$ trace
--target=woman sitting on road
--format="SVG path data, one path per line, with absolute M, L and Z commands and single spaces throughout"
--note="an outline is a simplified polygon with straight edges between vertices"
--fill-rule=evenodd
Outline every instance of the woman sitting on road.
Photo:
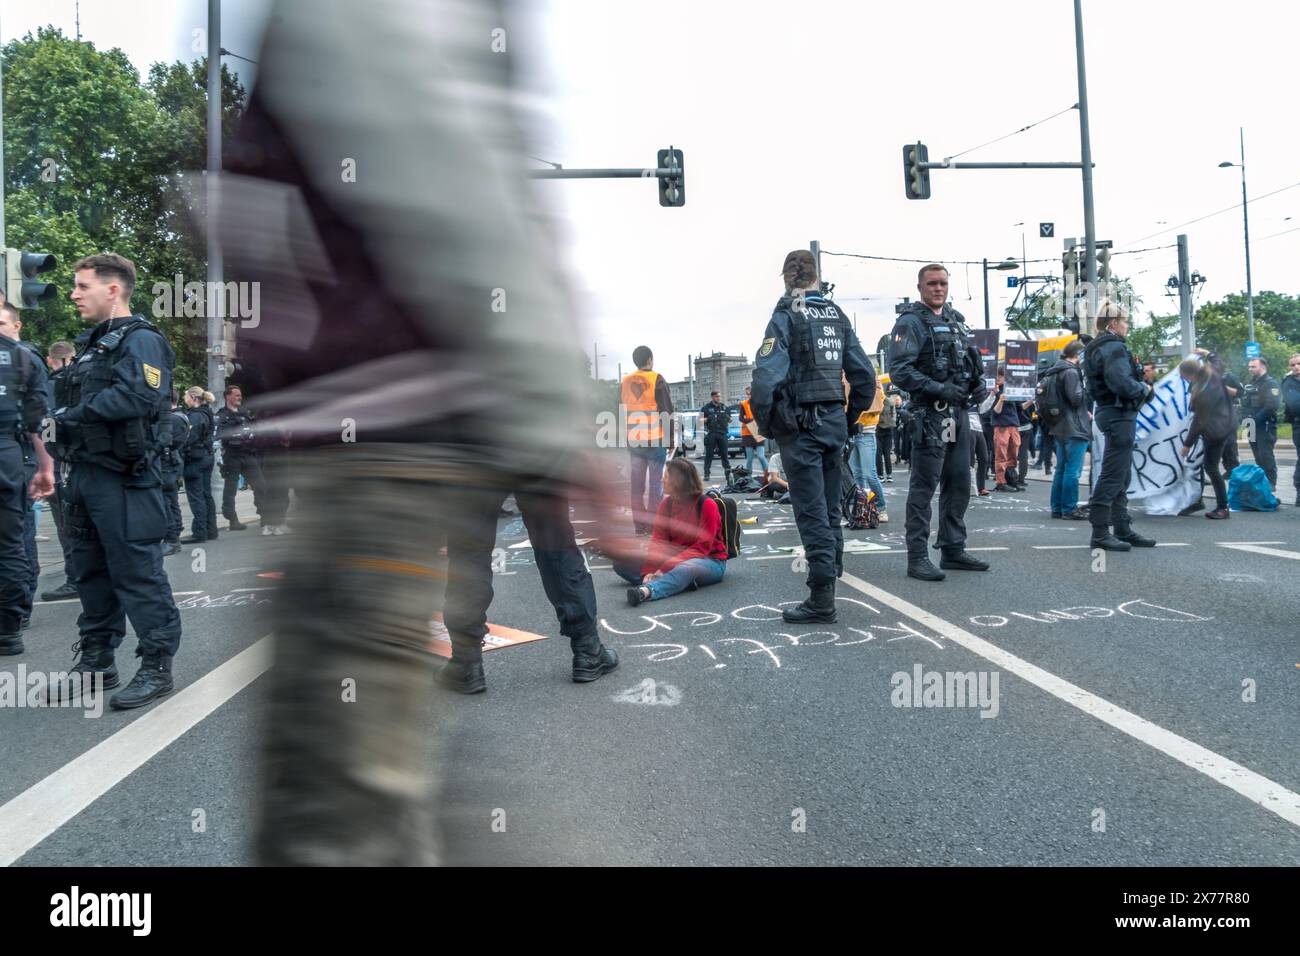
M 1194 359 L 1187 359 L 1179 365 L 1180 377 L 1190 385 L 1190 402 L 1193 414 L 1186 442 L 1180 452 L 1185 459 L 1198 438 L 1204 443 L 1205 451 L 1201 483 L 1203 492 L 1204 476 L 1208 474 L 1216 496 L 1216 509 L 1206 514 L 1208 519 L 1228 519 L 1230 515 L 1224 478 L 1220 471 L 1220 465 L 1227 443 L 1235 439 L 1237 422 L 1229 396 L 1219 375 L 1209 363 Z
M 714 501 L 706 496 L 701 478 L 694 464 L 685 458 L 667 461 L 664 474 L 664 496 L 654 522 L 652 537 L 643 563 L 615 561 L 614 572 L 637 586 L 627 590 L 628 603 L 633 606 L 671 596 L 691 587 L 702 587 L 720 582 L 725 574 L 727 554 L 721 516 Z

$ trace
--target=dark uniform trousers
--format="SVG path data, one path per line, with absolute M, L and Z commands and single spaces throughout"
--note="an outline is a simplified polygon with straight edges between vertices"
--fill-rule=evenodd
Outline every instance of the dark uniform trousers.
M 724 473 L 730 473 L 730 466 L 727 448 L 727 433 L 706 432 L 704 439 L 705 456 L 704 463 L 704 479 L 708 480 L 713 459 L 715 455 L 720 458 Z
M 1277 480 L 1277 468 L 1275 454 L 1275 444 L 1277 440 L 1277 427 L 1275 423 L 1261 424 L 1255 419 L 1256 426 L 1254 431 L 1255 439 L 1249 442 L 1254 457 L 1257 464 L 1264 472 L 1271 486 L 1276 490 Z M 1300 472 L 1300 464 L 1297 471 Z
M 842 406 L 836 403 L 802 407 L 802 415 L 816 417 L 812 427 L 779 437 L 782 464 L 789 484 L 791 503 L 807 563 L 809 585 L 833 582 L 842 568 L 843 536 L 841 525 L 841 470 L 844 444 L 847 440 L 847 418 Z
M 162 466 L 162 487 L 167 513 L 167 532 L 164 539 L 169 542 L 177 542 L 183 530 L 183 519 L 179 501 L 179 481 L 181 477 L 180 467 Z
M 28 557 L 24 548 L 26 494 L 25 489 L 26 477 L 21 446 L 10 433 L 0 433 L 0 635 L 18 634 L 22 620 L 31 613 L 31 596 L 27 589 L 29 570 Z
M 499 510 L 507 494 L 501 490 L 483 490 L 464 502 L 466 507 L 449 523 L 447 532 L 448 582 L 444 619 L 457 659 L 477 660 L 487 631 L 486 614 L 493 597 L 492 566 Z M 563 637 L 578 638 L 597 633 L 597 608 L 593 582 L 575 538 L 566 497 L 555 493 L 517 491 L 515 495 L 545 593 L 555 611 Z
M 139 638 L 138 654 L 158 653 L 174 656 L 180 643 L 181 622 L 164 569 L 159 541 L 166 531 L 166 510 L 156 474 L 152 478 L 153 488 L 127 486 L 149 482 L 149 475 L 140 483 L 123 474 L 88 462 L 77 462 L 71 466 L 63 492 L 65 528 L 71 540 L 71 554 L 82 611 L 78 623 L 83 645 L 117 648 L 123 641 L 128 617 Z
M 196 459 L 187 459 L 184 465 L 183 476 L 187 500 L 192 516 L 191 530 L 194 537 L 202 539 L 210 539 L 218 537 L 217 513 L 211 487 L 214 463 L 212 454 Z
M 1089 503 L 1091 524 L 1096 528 L 1114 527 L 1117 534 L 1127 533 L 1130 528 L 1126 491 L 1130 479 L 1135 440 L 1136 412 L 1112 406 L 1097 407 L 1094 420 L 1104 439 L 1104 449 L 1102 457 L 1100 475 L 1092 490 Z
M 223 491 L 222 514 L 229 520 L 237 520 L 235 497 L 237 493 L 241 473 L 254 493 L 254 501 L 257 512 L 261 517 L 263 505 L 261 498 L 264 488 L 264 480 L 259 454 L 232 454 L 227 452 L 223 460 L 222 473 L 224 480 Z
M 964 516 L 969 503 L 971 443 L 969 413 L 962 409 L 937 410 L 927 405 L 916 409 L 917 422 L 911 425 L 911 470 L 906 508 L 906 536 L 909 564 L 928 558 L 927 546 L 930 532 L 932 503 L 935 490 L 939 489 L 939 529 L 936 543 L 944 554 L 954 555 L 964 550 L 966 539 Z M 946 441 L 949 434 L 956 440 Z

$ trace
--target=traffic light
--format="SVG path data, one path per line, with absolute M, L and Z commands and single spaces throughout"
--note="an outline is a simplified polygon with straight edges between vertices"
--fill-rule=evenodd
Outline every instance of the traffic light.
M 660 206 L 680 207 L 685 205 L 684 186 L 684 164 L 683 151 L 670 147 L 657 152 L 657 167 L 662 168 L 677 169 L 677 175 L 658 178 Z
M 903 149 L 905 180 L 905 193 L 908 199 L 927 199 L 931 197 L 929 169 L 922 165 L 928 162 L 928 148 L 919 142 L 914 145 L 905 145 Z
M 3 251 L 6 300 L 19 309 L 35 309 L 39 302 L 56 297 L 59 291 L 54 284 L 41 281 L 36 278 L 38 274 L 56 269 L 57 259 L 48 253 L 28 252 L 10 248 Z
M 1097 253 L 1098 277 L 1099 283 L 1108 281 L 1111 277 L 1110 262 L 1111 251 L 1109 247 L 1101 247 Z

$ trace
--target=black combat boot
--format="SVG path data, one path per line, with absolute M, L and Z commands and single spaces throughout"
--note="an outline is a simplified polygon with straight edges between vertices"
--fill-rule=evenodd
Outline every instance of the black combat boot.
M 443 686 L 462 694 L 470 695 L 484 692 L 487 688 L 481 653 L 474 660 L 461 656 L 453 656 L 439 674 L 439 681 Z
M 944 554 L 941 558 L 939 567 L 943 569 L 950 569 L 972 571 L 986 571 L 990 570 L 990 564 L 963 550 L 954 554 Z
M 109 703 L 111 708 L 117 710 L 131 709 L 141 707 L 171 693 L 174 689 L 171 673 L 172 657 L 158 652 L 144 653 L 139 670 L 126 687 L 110 698 Z
M 943 581 L 946 577 L 943 571 L 939 570 L 926 556 L 915 560 L 909 560 L 907 571 L 907 576 L 925 581 L 934 582 Z
M 1117 524 L 1115 528 L 1115 537 L 1119 540 L 1126 543 L 1135 548 L 1154 548 L 1156 545 L 1156 541 L 1141 535 L 1133 531 L 1130 525 L 1119 525 Z
M 602 644 L 597 635 L 593 633 L 585 636 L 570 638 L 573 655 L 572 678 L 574 682 L 591 682 L 616 669 L 618 665 L 618 656 L 614 650 Z
M 1126 552 L 1131 550 L 1131 545 L 1112 534 L 1108 525 L 1100 525 L 1093 523 L 1092 528 L 1090 547 L 1110 551 Z
M 783 609 L 782 617 L 785 622 L 794 624 L 835 623 L 837 619 L 835 604 L 835 581 L 810 583 L 810 595 L 803 603 L 795 607 Z
M 25 649 L 20 633 L 14 632 L 15 633 L 0 634 L 0 656 L 12 656 L 24 653 Z
M 93 686 L 96 675 L 102 675 L 102 689 L 116 688 L 121 682 L 115 665 L 114 652 L 111 647 L 92 643 L 83 640 L 73 645 L 71 650 L 80 657 L 70 671 L 70 688 L 77 690 L 84 686 Z

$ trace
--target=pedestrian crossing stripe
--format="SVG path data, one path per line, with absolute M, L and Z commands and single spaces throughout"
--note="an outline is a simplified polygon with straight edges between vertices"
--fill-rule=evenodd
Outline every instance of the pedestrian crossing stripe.
M 484 639 L 483 650 L 485 652 L 547 639 L 548 636 L 519 630 L 488 623 L 488 633 Z M 452 657 L 452 647 L 448 631 L 442 620 L 441 615 L 435 615 L 430 623 L 430 628 L 432 640 L 429 649 L 436 655 L 446 658 Z

